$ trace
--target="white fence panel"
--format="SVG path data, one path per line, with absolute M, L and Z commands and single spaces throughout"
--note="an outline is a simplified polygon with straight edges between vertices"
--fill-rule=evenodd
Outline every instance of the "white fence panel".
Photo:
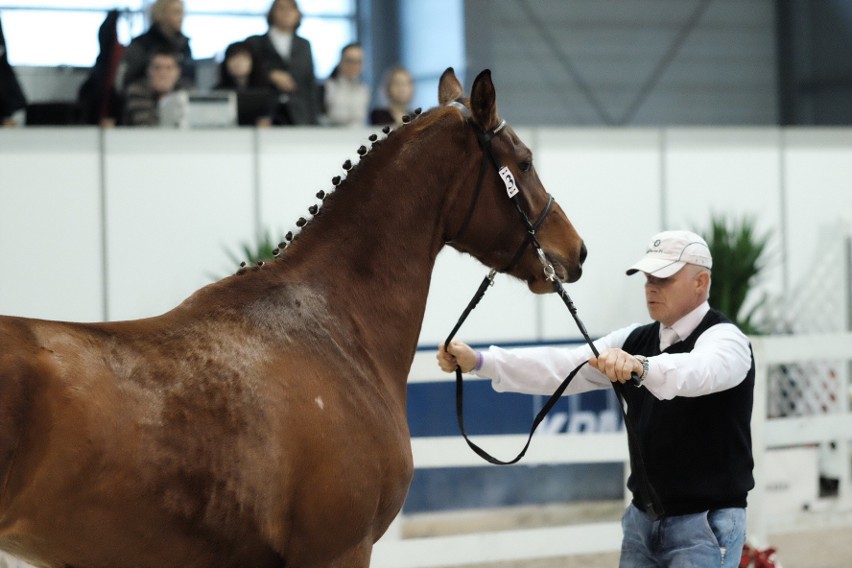
M 844 401 L 841 413 L 800 418 L 766 419 L 769 366 L 818 359 L 852 361 L 852 333 L 816 335 L 759 337 L 752 338 L 757 368 L 753 425 L 756 488 L 749 495 L 749 539 L 756 543 L 767 543 L 769 533 L 785 530 L 801 530 L 824 526 L 852 526 L 852 494 L 850 486 L 850 448 L 852 444 L 852 421 L 848 401 Z M 405 517 L 400 517 L 387 535 L 375 545 L 372 566 L 379 568 L 434 568 L 617 551 L 620 547 L 621 531 L 619 523 L 609 522 L 445 536 L 400 539 L 396 529 Z M 766 455 L 771 449 L 816 444 L 834 440 L 842 449 L 845 466 L 838 497 L 817 499 L 808 509 L 793 514 L 768 516 L 766 484 L 769 478 Z M 620 432 L 613 434 L 564 434 L 535 436 L 523 464 L 544 464 L 628 462 L 626 435 Z M 412 445 L 416 468 L 490 466 L 470 450 L 460 436 L 441 438 L 413 438 Z M 504 458 L 513 457 L 523 446 L 527 436 L 515 435 L 477 436 L 474 441 L 493 455 Z M 451 381 L 455 377 L 437 372 L 434 350 L 416 354 L 409 382 Z

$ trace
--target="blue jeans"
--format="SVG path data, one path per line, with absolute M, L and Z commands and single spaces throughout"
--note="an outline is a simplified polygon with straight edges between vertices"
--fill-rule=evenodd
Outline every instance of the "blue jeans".
M 619 568 L 648 568 L 652 567 L 679 568 L 738 568 L 746 536 L 745 531 L 746 514 L 744 508 L 730 508 L 707 511 L 701 513 L 668 517 L 653 521 L 632 504 L 626 510 L 622 518 L 623 538 Z

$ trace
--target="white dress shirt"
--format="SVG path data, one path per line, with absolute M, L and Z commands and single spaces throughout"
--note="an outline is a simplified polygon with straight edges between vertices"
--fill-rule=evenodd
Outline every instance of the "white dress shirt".
M 648 358 L 649 371 L 641 385 L 659 399 L 670 399 L 679 396 L 695 397 L 733 388 L 745 378 L 751 366 L 751 353 L 748 338 L 733 324 L 722 323 L 711 326 L 699 336 L 692 351 L 688 353 L 664 354 Z M 576 348 L 540 347 L 509 349 L 492 346 L 483 355 L 481 368 L 475 374 L 491 379 L 493 388 L 499 392 L 518 392 L 532 394 L 552 394 L 568 374 L 579 365 L 593 357 L 590 346 L 584 345 Z M 604 374 L 586 364 L 574 378 L 564 394 L 572 394 L 610 387 L 610 381 Z M 686 338 L 696 329 L 709 309 L 709 303 L 705 302 L 672 325 L 680 338 Z M 621 348 L 631 332 L 642 324 L 637 323 L 612 332 L 593 342 L 599 352 L 612 348 Z
M 273 27 L 269 29 L 268 34 L 270 40 L 277 53 L 286 61 L 290 59 L 290 54 L 292 45 L 293 35 L 292 33 L 284 32 Z
M 325 99 L 327 110 L 327 117 L 331 126 L 347 126 L 354 127 L 366 125 L 370 98 L 370 91 L 367 85 L 358 81 L 341 76 L 336 78 L 327 80 L 325 84 Z

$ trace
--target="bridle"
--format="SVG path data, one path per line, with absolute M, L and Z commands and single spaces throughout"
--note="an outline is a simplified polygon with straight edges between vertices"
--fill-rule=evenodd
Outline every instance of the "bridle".
M 467 107 L 456 100 L 448 104 L 460 109 L 463 113 L 476 134 L 479 145 L 483 152 L 478 178 L 466 213 L 461 226 L 454 236 L 446 242 L 457 241 L 466 231 L 473 217 L 479 198 L 489 163 L 493 165 L 504 184 L 507 195 L 514 205 L 527 231 L 527 236 L 521 243 L 509 263 L 498 272 L 510 272 L 520 260 L 527 248 L 532 244 L 549 280 L 551 274 L 555 279 L 555 271 L 550 263 L 546 258 L 542 248 L 537 239 L 536 234 L 541 225 L 551 210 L 554 200 L 552 195 L 548 193 L 548 201 L 533 223 L 521 203 L 520 191 L 514 176 L 507 166 L 500 163 L 495 156 L 492 147 L 492 140 L 507 126 L 504 119 L 494 128 L 486 132 L 473 120 Z M 492 280 L 498 270 L 492 270 Z
M 545 254 L 535 234 L 552 208 L 553 196 L 548 193 L 548 201 L 533 223 L 524 210 L 520 197 L 520 190 L 509 168 L 498 161 L 492 150 L 491 141 L 507 126 L 504 119 L 493 130 L 485 131 L 472 119 L 469 109 L 457 100 L 448 104 L 459 108 L 475 131 L 483 155 L 477 182 L 471 201 L 460 229 L 450 241 L 457 240 L 467 230 L 477 204 L 489 162 L 495 167 L 506 188 L 507 196 L 511 199 L 527 230 L 527 235 L 507 266 L 499 272 L 509 272 L 519 261 L 528 246 L 532 246 L 536 253 L 542 266 L 545 276 L 568 309 L 584 339 L 596 358 L 600 355 L 578 315 L 575 306 L 556 275 L 555 270 Z M 528 449 L 535 430 L 562 395 L 569 384 L 586 362 L 582 362 L 567 376 L 536 415 L 525 445 L 517 456 L 511 460 L 505 461 L 495 458 L 469 439 L 465 431 L 463 411 L 463 381 L 461 368 L 456 366 L 456 411 L 459 428 L 464 440 L 473 451 L 488 462 L 498 465 L 508 465 L 516 463 L 523 457 Z M 645 485 L 645 490 L 649 502 L 645 504 L 646 512 L 656 519 L 664 514 L 659 498 L 648 480 L 643 457 L 634 433 L 628 426 L 624 400 L 620 390 L 613 382 L 613 388 L 621 406 L 630 445 L 635 446 L 635 452 Z M 470 313 L 477 305 L 487 290 L 493 283 L 497 270 L 491 268 L 443 344 L 448 346 Z M 633 381 L 638 383 L 638 378 L 634 374 Z
M 472 118 L 469 109 L 458 100 L 447 104 L 460 110 L 476 134 L 478 143 L 483 153 L 477 182 L 461 227 L 449 242 L 457 240 L 467 230 L 476 207 L 489 163 L 493 165 L 504 184 L 507 195 L 514 205 L 527 231 L 526 237 L 519 246 L 508 265 L 498 271 L 507 273 L 516 265 L 528 247 L 532 246 L 542 266 L 545 278 L 550 282 L 568 308 L 583 336 L 592 350 L 595 356 L 599 355 L 578 315 L 575 307 L 558 277 L 552 264 L 547 258 L 536 236 L 537 232 L 544 220 L 551 211 L 554 199 L 549 192 L 547 203 L 533 223 L 525 211 L 520 198 L 520 189 L 511 171 L 496 158 L 492 149 L 492 140 L 506 127 L 506 121 L 502 120 L 495 128 L 485 132 Z M 480 301 L 488 287 L 493 284 L 497 269 L 491 269 L 445 341 L 443 345 L 448 345 L 470 313 Z M 461 382 L 461 372 L 457 370 L 458 382 Z

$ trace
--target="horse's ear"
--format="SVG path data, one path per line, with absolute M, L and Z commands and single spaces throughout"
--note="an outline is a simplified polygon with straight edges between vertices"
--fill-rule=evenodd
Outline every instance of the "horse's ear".
M 464 95 L 463 88 L 456 76 L 452 67 L 448 67 L 443 73 L 440 78 L 439 85 L 438 101 L 441 106 L 445 105 L 460 98 Z
M 496 104 L 496 93 L 491 78 L 491 71 L 487 69 L 481 72 L 476 78 L 473 84 L 470 100 L 471 109 L 473 117 L 483 131 L 488 131 L 498 126 L 498 118 Z

